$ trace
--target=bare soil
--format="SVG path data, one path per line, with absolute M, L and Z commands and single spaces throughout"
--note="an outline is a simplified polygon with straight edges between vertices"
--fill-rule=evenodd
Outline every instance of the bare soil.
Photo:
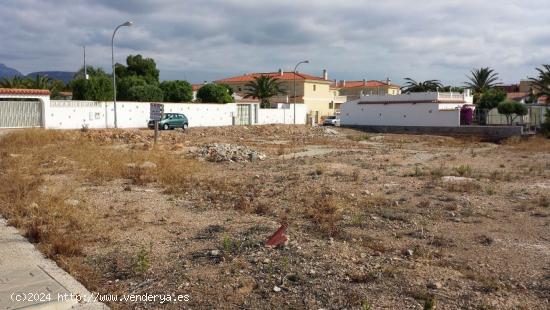
M 434 304 L 437 309 L 548 309 L 550 305 L 550 141 L 539 137 L 494 144 L 473 139 L 418 135 L 373 134 L 338 128 L 313 128 L 302 126 L 242 126 L 162 132 L 159 145 L 152 145 L 153 132 L 147 130 L 57 131 L 29 130 L 6 133 L 0 140 L 0 212 L 42 251 L 93 291 L 103 294 L 190 294 L 188 303 L 107 303 L 114 309 L 152 308 L 263 309 L 427 309 Z M 242 145 L 267 155 L 265 160 L 208 162 L 193 150 L 214 143 Z M 288 245 L 273 249 L 265 247 L 265 241 L 283 223 L 289 223 Z

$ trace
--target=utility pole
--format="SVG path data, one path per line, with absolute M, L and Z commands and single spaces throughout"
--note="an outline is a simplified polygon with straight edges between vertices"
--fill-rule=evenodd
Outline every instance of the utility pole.
M 86 63 L 86 47 L 84 44 L 83 49 L 83 58 L 84 74 L 84 79 L 87 80 L 88 80 L 87 68 Z

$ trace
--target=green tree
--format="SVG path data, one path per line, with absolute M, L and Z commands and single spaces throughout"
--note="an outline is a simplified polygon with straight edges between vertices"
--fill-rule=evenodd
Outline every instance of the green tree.
M 76 100 L 109 101 L 113 100 L 113 85 L 112 78 L 108 75 L 100 68 L 87 67 L 87 72 L 89 77 L 88 81 L 83 78 L 83 69 L 79 70 L 75 76 L 76 78 L 69 83 L 69 86 L 73 93 L 73 99 Z
M 164 102 L 190 102 L 193 97 L 193 92 L 191 84 L 186 81 L 175 80 L 173 81 L 164 81 L 159 85 L 162 90 L 164 95 Z
M 478 121 L 482 124 L 487 124 L 487 116 L 489 111 L 497 107 L 499 103 L 500 103 L 506 99 L 506 94 L 503 90 L 496 88 L 492 88 L 488 90 L 481 94 L 477 93 L 477 100 L 474 95 L 474 101 L 476 105 L 476 113 Z
M 234 102 L 230 89 L 227 85 L 210 83 L 203 86 L 198 90 L 197 95 L 197 99 L 204 103 L 229 103 Z
M 260 75 L 259 77 L 255 77 L 253 81 L 248 82 L 245 86 L 246 90 L 245 98 L 256 98 L 260 99 L 262 109 L 263 108 L 270 108 L 270 98 L 275 96 L 282 95 L 286 94 L 279 79 L 265 75 Z
M 156 85 L 147 84 L 140 86 L 134 86 L 129 89 L 128 92 L 129 97 L 128 100 L 144 102 L 163 102 L 163 91 Z
M 535 96 L 537 97 L 544 96 L 549 96 L 550 98 L 550 65 L 546 64 L 544 64 L 541 68 L 537 68 L 535 69 L 539 72 L 538 77 L 534 78 L 529 78 L 529 81 L 531 81 L 534 87 L 533 87 L 536 92 Z
M 498 73 L 488 67 L 484 67 L 479 69 L 473 69 L 470 73 L 471 75 L 466 77 L 470 80 L 465 83 L 466 87 L 472 89 L 474 96 L 474 102 L 475 104 L 482 94 L 496 86 L 501 84 L 497 82 L 498 78 Z
M 127 100 L 133 100 L 130 94 L 130 89 L 137 86 L 144 86 L 148 85 L 147 81 L 142 77 L 133 75 L 134 76 L 128 76 L 124 78 L 117 80 L 117 99 L 122 101 Z
M 46 75 L 38 75 L 38 74 L 33 78 L 29 78 L 28 88 L 35 89 L 50 89 L 52 85 L 53 79 Z
M 500 89 L 494 88 L 493 88 L 484 92 L 479 98 L 477 104 L 477 108 L 481 109 L 490 110 L 496 108 L 498 105 L 500 103 L 506 99 L 506 95 L 505 91 Z
M 0 87 L 3 88 L 28 88 L 29 80 L 23 78 L 19 76 L 15 76 L 11 78 L 3 78 L 0 82 Z
M 425 92 L 435 92 L 442 88 L 443 88 L 443 86 L 439 80 L 432 80 L 422 81 L 418 82 L 410 78 L 405 78 L 405 85 L 401 88 L 404 93 Z
M 527 107 L 523 104 L 520 103 L 512 100 L 506 100 L 501 102 L 500 102 L 497 107 L 498 112 L 506 116 L 507 122 L 510 126 L 512 124 L 515 119 L 519 116 L 522 116 L 527 115 L 528 111 Z
M 115 73 L 117 77 L 121 79 L 125 78 L 129 76 L 138 76 L 143 78 L 149 84 L 159 84 L 159 71 L 156 67 L 155 61 L 151 58 L 144 58 L 139 54 L 137 55 L 129 55 L 126 60 L 127 66 L 116 64 L 115 69 Z

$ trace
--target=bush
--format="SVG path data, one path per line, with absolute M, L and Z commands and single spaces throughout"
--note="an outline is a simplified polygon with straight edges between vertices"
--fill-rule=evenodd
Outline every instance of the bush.
M 228 103 L 235 102 L 231 94 L 231 90 L 228 86 L 219 84 L 214 84 L 210 83 L 212 84 L 207 84 L 203 86 L 198 90 L 197 95 L 197 99 L 204 103 Z
M 517 116 L 522 116 L 527 114 L 528 110 L 526 106 L 525 105 L 515 101 L 510 100 L 506 100 L 498 104 L 497 109 L 499 113 L 505 115 L 507 119 L 507 123 L 511 125 Z
M 129 100 L 149 102 L 163 102 L 163 92 L 158 86 L 154 85 L 145 85 L 143 86 L 135 86 L 129 89 L 128 93 L 129 97 Z
M 165 81 L 160 84 L 160 88 L 162 89 L 164 96 L 164 102 L 190 102 L 193 98 L 193 93 L 191 84 L 186 81 L 174 80 L 176 81 Z

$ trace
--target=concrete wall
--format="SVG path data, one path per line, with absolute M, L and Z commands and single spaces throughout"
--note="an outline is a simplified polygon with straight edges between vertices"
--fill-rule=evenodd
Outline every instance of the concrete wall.
M 360 129 L 368 132 L 383 133 L 394 133 L 417 134 L 427 134 L 453 136 L 478 136 L 486 140 L 493 141 L 497 141 L 515 136 L 521 136 L 523 133 L 523 127 L 519 126 L 464 126 L 458 127 L 436 126 L 348 126 L 342 126 L 343 127 Z
M 77 101 L 67 100 L 52 100 L 47 106 L 45 117 L 47 124 L 46 128 L 59 129 L 79 129 L 85 126 L 92 128 L 114 128 L 114 107 L 112 102 Z M 189 127 L 206 126 L 228 126 L 233 124 L 233 117 L 237 115 L 237 104 L 207 104 L 185 103 L 164 103 L 165 113 L 184 113 L 189 120 Z M 119 128 L 145 128 L 149 119 L 150 103 L 142 102 L 117 102 L 117 120 Z M 257 121 L 252 117 L 253 124 L 293 123 L 293 109 L 259 109 Z M 296 113 L 296 124 L 305 124 L 305 107 L 297 104 Z M 287 107 L 292 108 L 292 104 Z
M 258 109 L 258 124 L 294 124 L 294 104 L 278 104 L 279 109 Z M 305 120 L 306 111 L 307 107 L 303 104 L 296 104 L 296 124 L 305 124 L 306 118 Z
M 460 126 L 460 104 L 453 104 L 446 106 L 449 104 L 427 103 L 414 103 L 360 104 L 356 101 L 353 101 L 342 104 L 340 117 L 341 121 L 341 125 L 366 125 L 389 126 L 450 126 L 448 127 Z

